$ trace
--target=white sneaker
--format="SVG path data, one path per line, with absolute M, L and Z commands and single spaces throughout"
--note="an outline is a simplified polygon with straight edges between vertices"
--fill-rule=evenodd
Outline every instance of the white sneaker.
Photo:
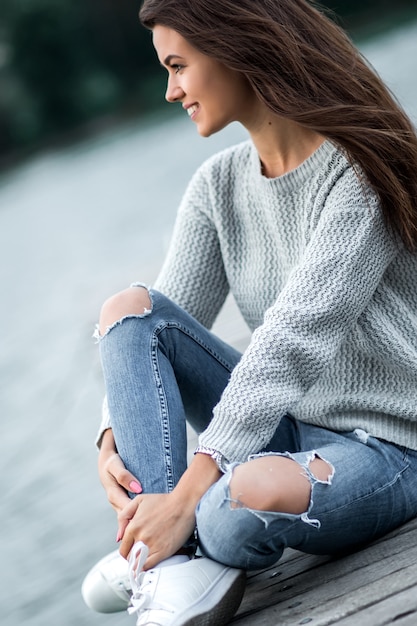
M 246 579 L 244 572 L 238 569 L 230 568 L 204 557 L 198 558 L 176 565 L 155 568 L 146 572 L 141 571 L 149 550 L 143 542 L 137 542 L 132 549 L 129 560 L 130 582 L 132 590 L 131 605 L 128 610 L 130 614 L 137 613 L 137 626 L 221 626 L 228 623 L 238 608 L 244 592 Z
M 83 582 L 81 590 L 83 598 L 88 607 L 95 611 L 102 613 L 110 613 L 126 610 L 129 606 L 131 594 L 131 587 L 129 575 L 129 567 L 128 563 L 120 554 L 118 550 L 115 550 L 99 561 L 88 573 Z
M 81 590 L 82 596 L 87 606 L 93 610 L 102 613 L 112 613 L 126 610 L 130 604 L 131 590 L 131 586 L 129 572 L 129 564 L 120 554 L 118 550 L 115 550 L 99 561 L 96 564 L 88 573 L 83 582 Z M 169 566 L 190 560 L 187 555 L 175 555 L 161 562 L 158 567 Z

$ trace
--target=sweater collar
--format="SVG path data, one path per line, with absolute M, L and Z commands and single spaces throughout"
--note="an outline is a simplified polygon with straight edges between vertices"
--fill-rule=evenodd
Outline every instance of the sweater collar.
M 289 191 L 296 190 L 314 175 L 322 166 L 337 150 L 334 144 L 327 140 L 325 140 L 309 157 L 296 168 L 276 178 L 267 178 L 262 174 L 259 156 L 254 145 L 251 141 L 251 159 L 252 171 L 259 184 L 274 188 L 281 191 Z

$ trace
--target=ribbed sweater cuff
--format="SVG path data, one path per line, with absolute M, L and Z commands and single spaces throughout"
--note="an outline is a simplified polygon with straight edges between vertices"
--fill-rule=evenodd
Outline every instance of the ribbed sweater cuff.
M 248 430 L 239 422 L 233 421 L 233 428 L 229 427 L 233 420 L 217 415 L 212 421 L 208 427 L 199 437 L 199 444 L 217 450 L 225 457 L 228 462 L 245 462 L 250 454 L 260 451 L 268 443 L 261 439 L 259 432 L 254 432 L 253 429 Z

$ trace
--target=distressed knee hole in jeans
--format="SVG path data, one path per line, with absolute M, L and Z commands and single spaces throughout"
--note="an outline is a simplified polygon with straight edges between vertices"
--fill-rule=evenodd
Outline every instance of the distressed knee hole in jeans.
M 100 325 L 98 322 L 96 325 L 92 336 L 96 341 L 98 343 L 112 330 L 119 325 L 121 325 L 125 320 L 135 318 L 143 318 L 149 316 L 152 312 L 153 306 L 152 295 L 150 289 L 143 283 L 138 282 L 130 284 L 130 288 L 136 288 L 134 287 L 144 288 L 147 292 L 148 299 L 150 303 L 150 308 L 143 306 L 143 312 L 130 312 L 126 311 L 126 313 L 115 319 L 112 323 L 106 324 L 106 328 L 103 334 L 100 331 Z M 127 309 L 130 308 L 126 304 Z
M 334 474 L 334 467 L 314 450 L 308 452 L 295 454 L 270 452 L 253 455 L 249 457 L 249 462 L 259 458 L 272 457 L 280 457 L 289 459 L 297 464 L 301 469 L 300 474 L 309 482 L 310 486 L 309 503 L 306 511 L 300 513 L 290 512 L 283 507 L 282 511 L 278 509 L 258 507 L 253 508 L 244 503 L 238 498 L 232 496 L 231 482 L 238 464 L 231 465 L 227 488 L 228 494 L 228 500 L 231 510 L 236 509 L 244 509 L 253 514 L 263 522 L 266 529 L 270 522 L 280 518 L 293 519 L 298 519 L 310 525 L 320 529 L 320 521 L 317 519 L 312 519 L 310 515 L 314 502 L 314 489 L 317 484 L 326 485 L 331 485 Z M 312 464 L 317 458 L 327 466 L 325 472 L 321 469 L 316 476 L 316 469 L 311 467 Z

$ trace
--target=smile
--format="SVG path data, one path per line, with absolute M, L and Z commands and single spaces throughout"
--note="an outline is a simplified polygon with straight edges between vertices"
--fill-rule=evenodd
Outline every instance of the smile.
M 193 105 L 187 108 L 187 114 L 191 117 L 198 109 L 198 105 Z

